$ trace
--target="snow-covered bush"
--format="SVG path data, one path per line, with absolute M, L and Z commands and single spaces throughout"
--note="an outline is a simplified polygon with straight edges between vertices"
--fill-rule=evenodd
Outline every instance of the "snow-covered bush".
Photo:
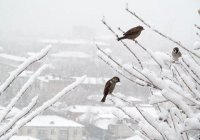
M 43 111 L 45 110 L 52 105 L 66 94 L 75 88 L 84 80 L 85 76 L 82 77 L 70 85 L 69 85 L 63 89 L 58 93 L 50 99 L 42 104 L 42 105 L 36 107 L 38 99 L 38 96 L 34 97 L 35 98 L 30 99 L 30 103 L 25 107 L 24 108 L 13 115 L 9 115 L 12 111 L 19 100 L 26 92 L 27 90 L 35 80 L 40 74 L 41 72 L 45 70 L 49 66 L 46 64 L 44 64 L 32 75 L 16 94 L 12 99 L 7 99 L 10 100 L 9 104 L 6 106 L 1 108 L 0 113 L 0 140 L 6 140 L 13 136 L 20 128 L 39 114 Z M 0 95 L 2 95 L 17 78 L 20 74 L 24 71 L 32 64 L 38 61 L 47 55 L 51 47 L 49 46 L 40 51 L 40 52 L 30 57 L 26 60 L 12 72 L 11 72 L 9 77 L 0 85 Z
M 124 64 L 117 62 L 110 52 L 108 53 L 103 49 L 97 45 L 98 52 L 98 57 L 111 67 L 122 76 L 127 79 L 134 84 L 144 87 L 149 87 L 150 96 L 149 103 L 156 109 L 158 116 L 156 117 L 146 112 L 141 109 L 139 104 L 135 106 L 143 117 L 143 120 L 138 120 L 139 124 L 139 129 L 135 131 L 140 135 L 147 140 L 180 140 L 199 139 L 200 129 L 200 54 L 195 50 L 189 49 L 189 47 L 185 47 L 181 42 L 177 41 L 154 28 L 147 23 L 134 12 L 128 9 L 128 6 L 125 10 L 139 20 L 144 25 L 155 33 L 174 43 L 182 52 L 182 56 L 178 61 L 174 62 L 172 56 L 163 52 L 154 52 L 144 46 L 139 41 L 134 41 L 136 45 L 142 49 L 144 53 L 144 55 L 148 55 L 151 59 L 146 62 L 137 55 L 124 41 L 120 41 L 125 48 L 134 56 L 136 61 L 138 65 L 133 65 L 131 61 L 130 64 Z M 114 95 L 112 99 L 113 103 L 132 119 L 137 120 L 131 112 L 124 109 L 124 106 L 131 106 L 125 96 L 123 97 Z M 114 36 L 119 37 L 116 33 L 107 23 L 104 18 L 102 21 L 107 28 Z M 119 98 L 125 104 L 123 105 L 118 103 Z M 195 49 L 199 48 L 195 44 Z M 123 32 L 120 28 L 118 29 Z M 158 67 L 155 69 L 154 67 Z

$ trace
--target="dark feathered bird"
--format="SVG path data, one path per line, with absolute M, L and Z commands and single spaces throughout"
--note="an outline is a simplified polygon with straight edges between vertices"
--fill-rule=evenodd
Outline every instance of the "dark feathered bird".
M 108 94 L 112 94 L 113 91 L 115 87 L 116 83 L 120 82 L 120 79 L 117 77 L 113 77 L 113 78 L 107 81 L 104 89 L 104 95 L 101 101 L 101 102 L 105 102 L 106 98 Z
M 145 29 L 141 26 L 136 26 L 138 27 L 135 27 L 129 30 L 123 34 L 124 36 L 118 38 L 118 42 L 119 41 L 123 39 L 129 39 L 134 40 L 140 35 L 142 30 L 143 30 Z
M 172 56 L 174 60 L 174 61 L 178 61 L 178 60 L 182 55 L 178 47 L 175 47 L 172 52 Z

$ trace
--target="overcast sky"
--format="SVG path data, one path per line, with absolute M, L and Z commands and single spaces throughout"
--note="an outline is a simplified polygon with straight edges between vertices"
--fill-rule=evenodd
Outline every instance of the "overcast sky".
M 129 3 L 129 7 L 137 13 L 144 19 L 152 25 L 164 32 L 182 41 L 184 40 L 185 43 L 190 45 L 196 38 L 195 33 L 196 31 L 193 25 L 196 23 L 200 25 L 200 17 L 197 12 L 200 7 L 200 0 L 0 0 L 0 36 L 8 34 L 12 34 L 16 35 L 27 34 L 31 35 L 32 34 L 46 34 L 62 36 L 67 36 L 71 32 L 74 27 L 82 25 L 94 30 L 96 38 L 103 36 L 107 36 L 111 35 L 102 24 L 100 21 L 103 16 L 105 16 L 108 23 L 110 23 L 115 29 L 119 26 L 126 30 L 141 23 L 131 15 L 125 11 L 125 7 L 126 3 Z M 144 38 L 149 39 L 150 33 L 145 35 L 144 33 Z

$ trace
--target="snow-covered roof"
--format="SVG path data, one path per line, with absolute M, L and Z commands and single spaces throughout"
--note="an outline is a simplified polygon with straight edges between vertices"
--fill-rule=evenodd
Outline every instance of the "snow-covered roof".
M 50 75 L 47 75 L 43 76 L 39 76 L 37 79 L 43 82 L 47 82 L 55 80 L 55 81 L 59 80 L 63 80 L 59 77 L 58 77 Z
M 140 136 L 136 135 L 135 136 L 124 139 L 125 140 L 143 140 Z
M 109 78 L 99 77 L 86 77 L 84 81 L 83 80 L 82 84 L 87 84 L 96 85 L 100 84 L 98 85 L 104 85 L 106 82 L 107 80 L 108 82 Z M 71 77 L 75 79 L 81 78 L 79 77 Z
M 2 53 L 1 52 L 0 57 L 11 60 L 16 61 L 22 62 L 26 60 L 26 58 L 24 57 L 13 55 Z
M 109 125 L 111 124 L 115 124 L 116 122 L 116 120 L 114 119 L 98 119 L 100 120 L 96 120 L 94 123 L 95 126 L 102 129 L 107 130 L 108 130 Z
M 53 115 L 40 115 L 36 117 L 31 121 L 24 126 L 28 126 L 43 127 L 84 127 L 84 126 L 78 123 L 71 120 L 65 119 L 65 118 Z
M 129 101 L 141 101 L 141 99 L 136 98 L 132 96 L 128 96 L 127 99 Z
M 80 105 L 72 105 L 74 106 L 70 106 L 65 109 L 66 110 L 71 111 L 69 112 L 80 113 L 85 113 L 89 112 L 98 113 L 112 113 L 112 110 L 116 108 L 115 107 L 101 106 L 94 106 Z
M 76 105 L 74 106 L 70 106 L 65 109 L 66 110 L 67 110 L 74 113 L 87 113 L 89 112 L 101 114 L 111 114 L 120 113 L 120 110 L 115 107 L 109 106 L 90 106 Z M 146 112 L 147 112 L 155 117 L 157 116 L 156 110 L 150 105 L 141 105 L 140 108 Z M 132 114 L 135 114 L 135 116 L 140 118 L 142 117 L 136 108 L 137 107 L 126 107 L 123 109 L 125 109 Z M 123 118 L 125 118 L 128 116 L 123 116 Z
M 16 136 L 12 136 L 9 140 L 40 140 L 29 136 L 20 136 L 14 135 Z
M 58 44 L 62 44 L 77 45 L 92 45 L 96 43 L 97 44 L 103 46 L 109 46 L 109 44 L 105 42 L 103 42 L 97 41 L 99 42 L 95 41 L 95 42 L 90 40 L 76 39 L 69 39 L 71 40 L 63 39 L 45 39 L 40 41 L 43 43 Z
M 61 51 L 63 52 L 59 52 L 51 55 L 51 56 L 61 58 L 90 58 L 91 56 L 83 52 L 75 51 Z
M 43 82 L 47 82 L 55 80 L 55 81 L 60 80 L 62 80 L 61 77 L 56 76 L 52 75 L 48 74 L 50 75 L 38 76 L 37 79 Z M 28 77 L 32 76 L 34 72 L 32 71 L 24 70 L 26 71 L 23 71 L 20 75 L 20 77 Z

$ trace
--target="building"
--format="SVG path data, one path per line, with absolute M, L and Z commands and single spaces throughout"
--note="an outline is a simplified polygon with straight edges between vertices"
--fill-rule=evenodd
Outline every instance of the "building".
M 40 140 L 29 136 L 20 136 L 14 135 L 16 136 L 12 136 L 9 140 Z
M 58 116 L 54 116 L 46 115 L 48 116 L 41 115 L 36 117 L 32 120 L 32 121 L 28 123 L 19 130 L 19 135 L 35 137 L 41 140 L 83 140 L 84 138 L 84 133 L 85 129 L 84 126 L 71 120 L 68 120 L 64 118 Z

